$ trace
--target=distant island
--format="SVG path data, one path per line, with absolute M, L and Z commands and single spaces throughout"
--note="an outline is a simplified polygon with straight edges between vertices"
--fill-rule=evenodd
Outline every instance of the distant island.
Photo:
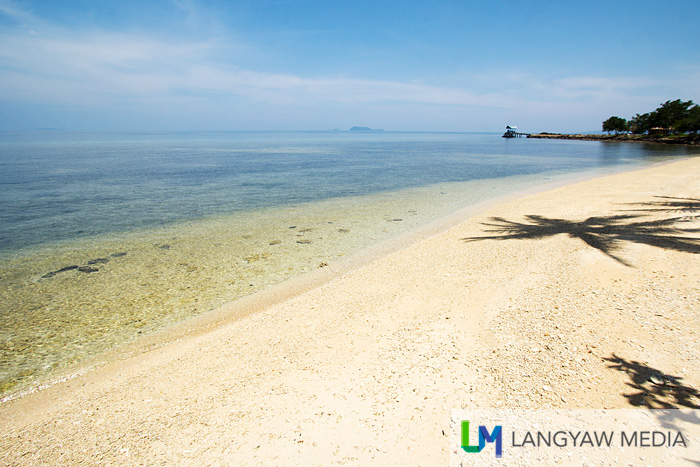
M 385 130 L 381 129 L 374 129 L 367 127 L 354 126 L 348 131 L 361 132 L 382 132 Z

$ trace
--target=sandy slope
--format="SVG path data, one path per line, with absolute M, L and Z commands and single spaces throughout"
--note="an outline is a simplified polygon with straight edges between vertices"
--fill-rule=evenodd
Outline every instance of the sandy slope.
M 0 452 L 3 464 L 16 465 L 99 463 L 105 465 L 446 465 L 452 448 L 447 434 L 452 407 L 593 408 L 644 406 L 698 407 L 700 392 L 700 241 L 700 157 L 662 166 L 587 181 L 498 205 L 445 232 L 412 245 L 297 296 L 206 332 L 96 371 L 0 407 Z M 653 385 L 649 375 L 666 376 L 666 385 Z

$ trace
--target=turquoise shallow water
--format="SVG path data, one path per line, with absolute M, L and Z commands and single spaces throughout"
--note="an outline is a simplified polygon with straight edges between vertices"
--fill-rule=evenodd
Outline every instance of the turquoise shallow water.
M 686 148 L 613 143 L 500 139 L 499 135 L 440 133 L 136 133 L 15 132 L 0 134 L 0 301 L 4 324 L 0 332 L 0 391 L 6 395 L 31 388 L 70 370 L 95 355 L 236 299 L 341 259 L 476 202 L 585 171 L 602 173 L 688 155 Z
M 168 225 L 172 222 L 339 197 L 356 196 L 435 184 L 550 172 L 563 172 L 656 160 L 686 153 L 684 148 L 592 142 L 509 140 L 493 135 L 442 133 L 354 133 L 350 132 L 264 133 L 135 133 L 55 132 L 0 132 L 0 252 L 11 252 L 19 249 L 113 232 Z

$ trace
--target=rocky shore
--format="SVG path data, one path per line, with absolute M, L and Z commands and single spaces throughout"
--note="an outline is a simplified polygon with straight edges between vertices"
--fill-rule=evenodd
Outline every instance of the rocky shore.
M 696 145 L 700 144 L 700 135 L 666 136 L 637 135 L 633 134 L 612 134 L 608 135 L 598 134 L 566 134 L 542 132 L 543 133 L 530 134 L 526 137 L 541 139 L 560 139 L 573 140 L 596 141 L 613 141 L 636 142 L 648 143 L 671 144 L 679 144 Z

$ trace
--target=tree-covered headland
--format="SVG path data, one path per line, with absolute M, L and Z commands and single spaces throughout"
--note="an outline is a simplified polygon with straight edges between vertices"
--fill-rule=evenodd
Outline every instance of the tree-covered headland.
M 655 111 L 642 114 L 637 114 L 629 120 L 615 116 L 609 118 L 602 123 L 603 130 L 609 133 L 613 132 L 617 134 L 629 132 L 640 135 L 645 134 L 659 133 L 665 135 L 696 134 L 700 133 L 700 107 L 691 100 L 685 102 L 678 99 L 661 104 Z

